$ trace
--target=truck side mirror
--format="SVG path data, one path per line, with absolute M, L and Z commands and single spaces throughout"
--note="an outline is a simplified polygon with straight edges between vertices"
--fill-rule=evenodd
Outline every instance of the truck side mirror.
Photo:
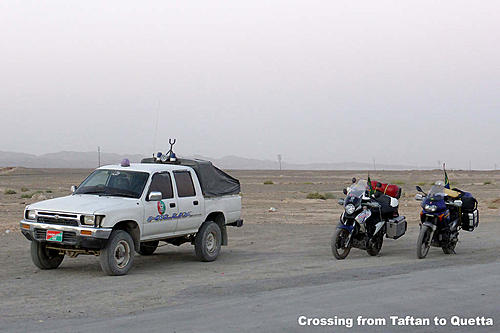
M 162 193 L 160 192 L 151 192 L 148 197 L 148 201 L 160 201 L 162 198 Z
M 420 186 L 417 185 L 416 188 L 417 191 L 425 194 L 425 193 Z
M 74 185 L 72 185 L 71 188 L 70 187 L 72 193 L 76 193 L 75 192 L 77 189 L 78 188 Z

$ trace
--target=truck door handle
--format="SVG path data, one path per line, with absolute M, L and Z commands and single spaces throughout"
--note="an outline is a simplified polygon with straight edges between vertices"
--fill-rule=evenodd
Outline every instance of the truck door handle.
M 176 204 L 175 203 L 171 203 L 169 204 L 170 208 L 175 208 Z
M 198 200 L 194 201 L 193 202 L 194 205 L 198 205 L 200 203 L 197 201 Z

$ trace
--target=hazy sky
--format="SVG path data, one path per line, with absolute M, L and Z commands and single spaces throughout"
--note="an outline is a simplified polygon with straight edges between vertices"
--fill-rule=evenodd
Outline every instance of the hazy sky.
M 219 157 L 227 155 L 272 159 L 280 152 L 288 162 L 371 162 L 373 157 L 380 163 L 438 166 L 437 160 L 445 160 L 451 168 L 467 168 L 470 159 L 474 168 L 493 168 L 494 163 L 500 163 L 500 1 L 213 1 L 17 1 L 1 0 L 0 8 L 0 150 L 42 153 L 64 150 L 89 151 L 100 145 L 103 151 L 151 154 L 154 148 L 167 150 L 167 138 L 177 137 L 177 153 Z M 155 126 L 159 109 L 158 133 L 155 147 Z

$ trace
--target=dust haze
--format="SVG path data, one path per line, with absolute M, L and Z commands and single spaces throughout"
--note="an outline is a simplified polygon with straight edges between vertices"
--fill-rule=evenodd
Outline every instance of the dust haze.
M 40 154 L 65 150 L 94 152 L 99 144 L 105 152 L 149 154 L 154 150 L 167 150 L 166 139 L 176 136 L 178 152 L 216 157 L 230 155 L 275 160 L 280 153 L 286 162 L 371 162 L 374 157 L 379 163 L 438 166 L 438 161 L 446 161 L 450 168 L 467 168 L 492 169 L 500 160 L 497 147 L 499 122 L 500 56 L 500 4 L 495 1 L 367 1 L 345 2 L 317 1 L 189 1 L 26 2 L 2 1 L 0 5 L 0 74 L 0 150 Z

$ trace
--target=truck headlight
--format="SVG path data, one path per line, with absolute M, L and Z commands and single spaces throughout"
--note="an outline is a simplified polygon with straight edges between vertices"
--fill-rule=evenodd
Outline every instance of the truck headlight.
M 36 218 L 36 214 L 35 210 L 27 210 L 25 214 L 25 218 L 28 220 L 35 220 Z
M 101 227 L 101 224 L 104 217 L 104 215 L 82 215 L 81 218 L 81 224 L 83 225 L 97 227 Z
M 93 215 L 83 215 L 81 218 L 81 222 L 83 225 L 94 226 L 95 224 L 95 216 Z
M 349 215 L 353 214 L 355 211 L 355 206 L 353 204 L 349 204 L 345 206 L 345 212 Z

